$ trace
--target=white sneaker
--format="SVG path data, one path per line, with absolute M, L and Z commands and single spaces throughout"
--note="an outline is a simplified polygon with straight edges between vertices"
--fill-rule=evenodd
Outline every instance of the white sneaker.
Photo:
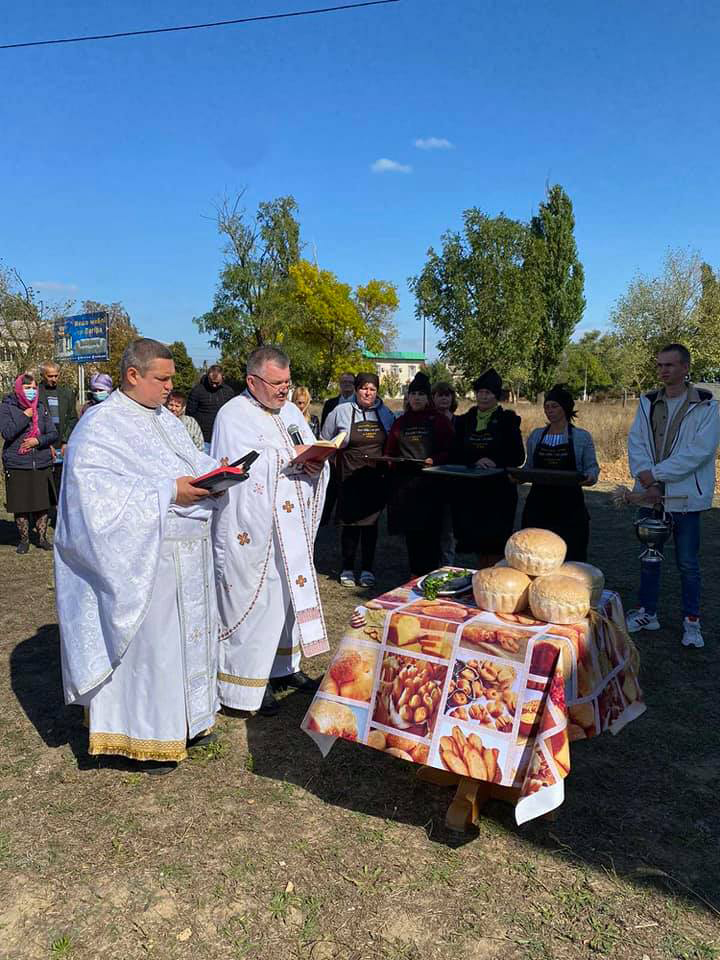
M 686 617 L 683 622 L 683 634 L 681 642 L 683 646 L 700 648 L 704 647 L 704 640 L 701 632 L 699 620 L 691 620 Z
M 641 607 L 636 610 L 630 611 L 626 619 L 626 626 L 629 633 L 634 633 L 643 630 L 655 631 L 660 629 L 660 625 L 656 614 L 651 615 L 645 612 L 645 608 Z
M 350 570 L 343 570 L 340 575 L 339 581 L 342 586 L 349 587 L 353 587 L 357 585 L 354 573 L 354 571 Z
M 359 582 L 360 586 L 365 587 L 374 587 L 376 583 L 376 579 L 374 574 L 370 571 L 363 570 L 360 575 Z

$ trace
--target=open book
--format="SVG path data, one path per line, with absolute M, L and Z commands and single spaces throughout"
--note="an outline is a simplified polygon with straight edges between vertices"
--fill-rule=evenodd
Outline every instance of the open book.
M 320 440 L 306 446 L 291 462 L 292 465 L 298 465 L 308 462 L 323 462 L 333 455 L 343 444 L 347 435 L 345 431 L 341 431 L 334 439 L 330 441 Z

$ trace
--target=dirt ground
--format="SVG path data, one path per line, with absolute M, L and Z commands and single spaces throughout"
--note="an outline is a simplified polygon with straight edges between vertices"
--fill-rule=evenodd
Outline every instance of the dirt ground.
M 705 650 L 686 650 L 679 644 L 678 581 L 669 550 L 659 633 L 638 636 L 648 713 L 618 734 L 574 745 L 565 801 L 556 822 L 535 822 L 518 829 L 509 808 L 490 804 L 476 836 L 459 843 L 442 826 L 450 792 L 417 782 L 410 764 L 340 741 L 325 760 L 298 727 L 308 702 L 302 695 L 286 695 L 278 718 L 219 718 L 220 743 L 198 751 L 172 775 L 157 779 L 132 771 L 124 762 L 89 758 L 80 710 L 62 706 L 51 556 L 34 549 L 24 559 L 14 553 L 14 531 L 6 514 L 0 520 L 0 705 L 0 957 L 85 960 L 291 958 L 315 960 L 480 960 L 484 958 L 683 958 L 701 960 L 720 957 L 720 871 L 718 654 L 720 610 L 720 512 L 716 509 L 705 517 L 703 555 L 705 578 Z M 639 565 L 630 514 L 612 509 L 606 489 L 587 493 L 593 522 L 591 556 L 627 603 L 632 603 Z M 354 605 L 368 593 L 338 586 L 337 531 L 322 529 L 316 550 L 326 614 L 335 644 Z M 382 536 L 377 593 L 408 578 L 402 541 Z M 307 661 L 307 671 L 320 675 L 326 660 Z

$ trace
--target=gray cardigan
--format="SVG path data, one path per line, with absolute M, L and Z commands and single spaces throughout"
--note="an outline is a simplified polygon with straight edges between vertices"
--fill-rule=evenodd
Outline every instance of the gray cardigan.
M 597 481 L 600 471 L 600 467 L 597 460 L 594 445 L 591 434 L 582 428 L 572 426 L 569 432 L 575 455 L 577 470 Z M 533 465 L 535 452 L 546 428 L 536 428 L 530 434 L 526 442 L 527 456 L 525 466 L 530 469 Z

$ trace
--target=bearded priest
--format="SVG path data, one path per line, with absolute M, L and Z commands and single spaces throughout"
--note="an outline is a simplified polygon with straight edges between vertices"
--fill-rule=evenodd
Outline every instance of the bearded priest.
M 209 741 L 218 705 L 216 684 L 218 623 L 210 532 L 215 501 L 190 481 L 219 465 L 194 446 L 183 424 L 163 406 L 173 385 L 174 362 L 166 345 L 144 337 L 129 344 L 121 359 L 121 387 L 81 419 L 68 442 L 55 542 L 56 595 L 60 627 L 63 682 L 66 702 L 85 706 L 89 715 L 89 753 L 120 755 L 134 759 L 148 772 L 167 773 L 186 755 L 186 745 Z
M 220 408 L 215 423 L 211 451 L 213 456 L 233 461 L 255 449 L 260 457 L 251 465 L 249 480 L 232 488 L 215 516 L 213 535 L 221 628 L 219 658 L 219 695 L 223 706 L 271 715 L 279 709 L 273 690 L 291 687 L 311 694 L 319 684 L 300 670 L 300 653 L 310 656 L 329 650 L 313 557 L 315 536 L 321 517 L 329 469 L 328 465 L 308 462 L 299 467 L 290 464 L 294 457 L 315 439 L 301 411 L 287 398 L 291 387 L 289 359 L 285 353 L 271 345 L 256 349 L 247 360 L 247 390 Z

